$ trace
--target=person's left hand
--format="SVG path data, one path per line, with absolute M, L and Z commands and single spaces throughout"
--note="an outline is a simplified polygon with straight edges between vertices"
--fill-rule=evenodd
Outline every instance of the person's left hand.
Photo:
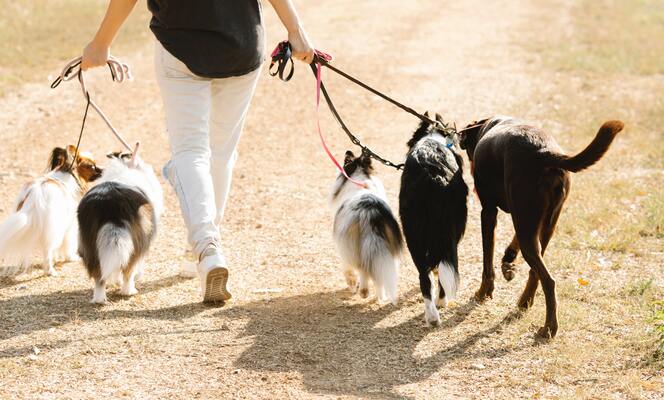
M 293 55 L 293 57 L 306 63 L 307 64 L 311 64 L 314 59 L 314 47 L 310 42 L 307 35 L 303 28 L 300 27 L 299 29 L 288 34 L 288 41 L 290 42 Z

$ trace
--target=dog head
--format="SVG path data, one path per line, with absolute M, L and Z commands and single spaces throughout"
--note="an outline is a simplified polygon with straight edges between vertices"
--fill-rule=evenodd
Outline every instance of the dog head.
M 372 161 L 370 157 L 362 153 L 359 157 L 356 157 L 352 151 L 348 150 L 345 154 L 344 163 L 344 170 L 348 176 L 351 176 L 358 171 L 360 171 L 368 177 L 373 173 Z
M 426 121 L 422 121 L 415 132 L 411 138 L 407 143 L 407 147 L 411 149 L 417 144 L 419 140 L 428 135 L 435 134 L 437 133 L 446 138 L 450 138 L 453 142 L 457 141 L 455 137 L 450 137 L 450 134 L 442 129 L 441 128 L 444 122 L 440 114 L 436 113 L 435 116 L 436 121 L 440 123 L 440 125 L 431 123 Z M 431 118 L 428 110 L 424 115 L 428 118 Z
M 474 151 L 477 144 L 480 138 L 480 133 L 484 131 L 483 129 L 489 120 L 488 118 L 477 121 L 471 123 L 458 132 L 459 142 L 460 148 L 466 151 L 470 160 L 473 160 Z
M 57 147 L 52 150 L 48 165 L 48 171 L 55 171 L 55 170 L 72 173 L 80 183 L 88 183 L 98 179 L 101 175 L 102 171 L 97 165 L 91 153 L 82 151 L 77 152 L 75 145 L 69 145 L 65 148 Z M 77 160 L 74 162 L 74 157 Z

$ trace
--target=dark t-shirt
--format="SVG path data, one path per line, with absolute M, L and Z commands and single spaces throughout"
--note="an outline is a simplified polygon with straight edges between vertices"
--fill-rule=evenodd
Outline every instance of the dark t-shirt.
M 148 7 L 153 16 L 149 26 L 164 48 L 181 61 L 196 75 L 211 78 L 221 78 L 244 75 L 255 70 L 262 64 L 264 57 L 264 32 L 262 21 L 260 0 L 148 0 Z

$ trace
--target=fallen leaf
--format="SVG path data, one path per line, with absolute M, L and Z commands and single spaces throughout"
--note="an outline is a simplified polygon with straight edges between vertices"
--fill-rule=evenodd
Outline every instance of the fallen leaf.
M 578 278 L 578 280 L 577 280 L 579 284 L 579 285 L 584 286 L 590 285 L 588 284 L 591 283 L 587 280 L 583 278 Z

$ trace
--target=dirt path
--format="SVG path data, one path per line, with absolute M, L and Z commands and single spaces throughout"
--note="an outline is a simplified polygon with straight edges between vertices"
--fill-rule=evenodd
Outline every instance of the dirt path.
M 286 86 L 264 74 L 248 120 L 223 234 L 235 298 L 226 308 L 208 308 L 199 303 L 197 282 L 178 277 L 179 265 L 185 260 L 185 234 L 172 189 L 165 190 L 168 208 L 137 297 L 125 300 L 110 293 L 111 304 L 99 309 L 88 304 L 91 286 L 78 263 L 64 266 L 59 277 L 46 279 L 36 274 L 0 286 L 0 397 L 52 397 L 207 398 L 464 398 L 575 396 L 571 378 L 558 379 L 547 372 L 556 370 L 551 360 L 557 346 L 539 346 L 532 336 L 543 317 L 542 302 L 514 327 L 508 318 L 523 283 L 523 273 L 511 284 L 498 279 L 496 298 L 487 306 L 468 301 L 479 282 L 481 254 L 477 203 L 471 207 L 467 236 L 461 247 L 462 283 L 459 305 L 444 312 L 442 329 L 425 329 L 414 267 L 405 254 L 400 281 L 401 302 L 396 308 L 350 297 L 344 287 L 331 237 L 331 220 L 325 196 L 335 174 L 313 134 L 313 81 L 305 67 L 298 65 L 295 79 Z M 318 47 L 336 55 L 338 65 L 420 110 L 430 108 L 461 124 L 479 116 L 516 112 L 546 78 L 534 76 L 534 60 L 515 40 L 536 26 L 532 2 L 346 0 L 302 5 L 302 14 Z M 43 83 L 29 85 L 0 101 L 0 133 L 5 155 L 0 161 L 0 181 L 5 189 L 0 202 L 4 216 L 29 171 L 41 171 L 50 147 L 74 141 L 83 104 L 75 84 L 52 91 Z M 124 87 L 109 85 L 101 70 L 92 80 L 96 99 L 129 138 L 143 140 L 146 159 L 160 169 L 168 157 L 160 100 L 152 70 L 150 43 L 143 50 L 123 57 L 133 66 L 136 81 Z M 406 141 L 417 121 L 331 76 L 329 85 L 351 126 L 379 152 L 395 160 L 403 157 Z M 98 119 L 93 117 L 82 145 L 100 157 L 117 146 Z M 332 120 L 325 115 L 323 125 L 336 154 L 350 147 Z M 397 207 L 398 173 L 379 167 L 393 207 Z M 267 11 L 270 46 L 284 36 L 271 11 Z M 509 239 L 509 225 L 501 224 L 498 249 Z M 40 351 L 35 360 L 28 359 L 35 345 Z M 564 25 L 564 8 L 557 23 Z

